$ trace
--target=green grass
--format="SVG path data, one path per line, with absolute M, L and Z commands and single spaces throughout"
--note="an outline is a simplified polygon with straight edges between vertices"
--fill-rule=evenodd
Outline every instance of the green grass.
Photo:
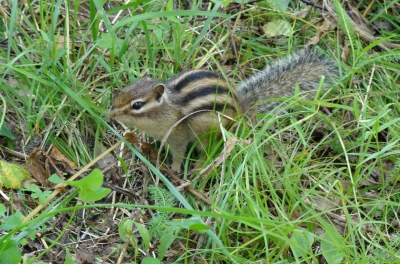
M 68 184 L 65 193 L 45 202 L 43 211 L 20 223 L 39 204 L 30 191 L 2 189 L 3 193 L 14 198 L 10 203 L 1 198 L 6 211 L 0 213 L 0 264 L 5 256 L 25 257 L 26 263 L 64 261 L 89 239 L 82 237 L 84 230 L 100 251 L 93 250 L 94 262 L 116 263 L 121 254 L 125 263 L 140 263 L 151 243 L 155 250 L 154 257 L 167 263 L 326 263 L 394 263 L 399 261 L 399 222 L 400 129 L 399 48 L 392 47 L 383 52 L 380 37 L 385 43 L 399 44 L 398 1 L 376 1 L 365 17 L 369 22 L 386 21 L 391 26 L 375 34 L 377 40 L 371 43 L 359 37 L 353 27 L 345 5 L 335 1 L 334 11 L 338 16 L 338 28 L 327 30 L 316 47 L 339 65 L 340 73 L 337 82 L 327 88 L 317 87 L 317 95 L 314 100 L 295 95 L 280 108 L 259 117 L 254 124 L 239 116 L 235 130 L 224 131 L 226 142 L 220 141 L 218 152 L 208 152 L 205 166 L 214 161 L 228 143 L 235 144 L 221 164 L 204 176 L 190 170 L 197 156 L 191 152 L 180 179 L 192 181 L 191 187 L 211 200 L 211 206 L 189 192 L 176 189 L 179 184 L 156 168 L 132 147 L 133 157 L 126 157 L 119 168 L 115 168 L 120 149 L 116 149 L 109 158 L 115 169 L 102 168 L 107 181 L 132 191 L 134 195 L 116 194 L 115 201 L 107 197 L 94 204 L 83 204 L 76 200 L 78 192 Z M 191 9 L 184 10 L 182 3 L 160 1 L 112 2 L 104 11 L 101 2 L 70 1 L 67 9 L 62 1 L 36 2 L 26 6 L 14 0 L 0 7 L 0 92 L 1 124 L 13 133 L 15 140 L 0 135 L 0 146 L 20 151 L 38 135 L 42 136 L 41 148 L 46 151 L 56 147 L 70 160 L 82 168 L 118 141 L 123 130 L 107 114 L 114 94 L 137 79 L 147 69 L 153 78 L 164 80 L 187 68 L 205 68 L 218 71 L 234 84 L 273 61 L 305 46 L 323 24 L 311 22 L 324 16 L 316 9 L 311 9 L 307 17 L 295 20 L 292 13 L 306 7 L 301 1 L 292 1 L 285 10 L 273 9 L 272 1 L 254 6 L 218 8 L 220 4 L 193 2 Z M 267 38 L 262 28 L 271 20 L 280 20 L 286 27 L 276 29 L 289 34 Z M 161 239 L 159 230 L 146 232 L 150 219 L 161 218 Z M 162 190 L 149 195 L 147 188 L 157 183 L 161 179 L 160 187 L 169 190 L 173 199 Z M 355 8 L 362 14 L 371 1 L 359 1 Z M 23 165 L 25 161 L 2 155 L 2 159 Z M 36 232 L 51 247 L 44 252 Z M 161 150 L 161 160 L 170 165 L 168 154 Z M 154 150 L 158 151 L 159 144 L 148 138 Z M 16 223 L 7 229 L 4 223 Z M 61 220 L 52 224 L 53 216 Z M 61 173 L 67 173 L 66 168 L 60 167 Z M 93 191 L 83 186 L 82 192 Z

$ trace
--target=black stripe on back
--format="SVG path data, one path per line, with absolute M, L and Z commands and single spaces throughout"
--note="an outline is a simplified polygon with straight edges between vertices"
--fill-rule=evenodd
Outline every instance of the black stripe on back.
M 191 92 L 187 94 L 178 101 L 176 103 L 183 106 L 191 102 L 189 101 L 197 100 L 198 98 L 205 97 L 211 94 L 211 95 L 215 95 L 215 97 L 222 94 L 226 95 L 229 93 L 229 89 L 226 87 L 220 86 L 216 86 L 212 85 L 212 86 L 203 87 L 200 89 L 192 91 Z
M 218 75 L 212 72 L 206 71 L 195 71 L 188 74 L 177 82 L 175 86 L 172 90 L 172 92 L 177 93 L 178 93 L 192 82 L 203 79 L 212 79 L 216 78 L 220 79 Z M 179 78 L 179 76 L 175 76 L 178 78 L 174 78 L 170 81 L 174 81 Z M 182 72 L 183 75 L 187 72 Z

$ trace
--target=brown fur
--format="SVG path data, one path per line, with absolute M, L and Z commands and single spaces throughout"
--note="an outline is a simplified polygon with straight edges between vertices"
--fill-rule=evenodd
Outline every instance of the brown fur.
M 336 66 L 324 57 L 309 50 L 301 50 L 284 59 L 279 60 L 252 77 L 244 81 L 237 89 L 233 89 L 217 74 L 203 70 L 190 70 L 184 71 L 169 79 L 163 83 L 144 76 L 137 82 L 123 89 L 116 99 L 110 111 L 110 115 L 118 120 L 131 124 L 158 140 L 162 140 L 170 128 L 180 119 L 199 110 L 210 110 L 206 112 L 200 112 L 188 117 L 174 128 L 167 141 L 173 151 L 173 157 L 172 170 L 179 171 L 189 143 L 194 142 L 200 137 L 218 126 L 218 118 L 214 111 L 219 111 L 232 118 L 242 113 L 255 114 L 251 109 L 257 109 L 257 112 L 267 112 L 277 105 L 271 102 L 263 103 L 254 108 L 258 102 L 269 98 L 282 97 L 293 94 L 297 82 L 303 92 L 316 87 L 322 75 L 328 76 L 335 75 L 337 71 Z M 136 101 L 143 105 L 140 109 L 131 108 Z M 200 143 L 207 146 L 209 138 L 205 136 Z M 230 121 L 226 118 L 222 118 L 222 125 L 227 126 Z

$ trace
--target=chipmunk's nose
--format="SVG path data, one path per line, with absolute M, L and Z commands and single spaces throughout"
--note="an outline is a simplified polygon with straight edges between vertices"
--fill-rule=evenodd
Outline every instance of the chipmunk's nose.
M 110 116 L 114 118 L 116 115 L 115 106 L 111 106 L 111 107 L 108 112 L 109 112 Z

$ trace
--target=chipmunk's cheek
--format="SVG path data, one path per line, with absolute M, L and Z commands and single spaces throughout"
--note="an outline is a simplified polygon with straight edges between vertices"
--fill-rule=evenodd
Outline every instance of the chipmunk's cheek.
M 118 115 L 114 117 L 113 118 L 118 121 L 121 122 L 128 124 L 131 124 L 133 121 L 131 117 L 129 115 L 121 114 L 122 115 Z

